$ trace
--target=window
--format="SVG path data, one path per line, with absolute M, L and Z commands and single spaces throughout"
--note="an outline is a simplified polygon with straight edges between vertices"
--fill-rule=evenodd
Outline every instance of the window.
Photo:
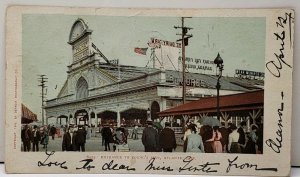
M 82 77 L 80 77 L 77 82 L 76 93 L 76 99 L 79 99 L 88 97 L 88 84 L 86 80 Z

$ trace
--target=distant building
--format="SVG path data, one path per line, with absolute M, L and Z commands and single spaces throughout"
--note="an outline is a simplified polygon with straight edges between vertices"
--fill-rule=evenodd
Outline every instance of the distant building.
M 46 117 L 49 121 L 54 119 L 59 124 L 84 124 L 95 125 L 107 123 L 115 124 L 118 117 L 122 124 L 143 124 L 147 118 L 147 110 L 150 109 L 151 119 L 158 120 L 158 112 L 177 106 L 182 104 L 182 73 L 177 71 L 141 67 L 120 65 L 120 66 L 106 58 L 104 54 L 99 50 L 93 42 L 91 37 L 92 31 L 81 18 L 73 23 L 69 37 L 69 43 L 72 47 L 73 59 L 72 64 L 68 66 L 68 76 L 57 97 L 47 101 L 45 108 L 46 112 Z M 187 102 L 200 99 L 204 97 L 210 97 L 216 95 L 216 91 L 215 87 L 217 80 L 217 76 L 192 73 L 186 73 L 187 79 L 186 83 L 187 87 Z M 259 89 L 264 85 L 263 80 L 253 80 L 230 77 L 222 77 L 220 94 L 225 95 L 246 92 Z

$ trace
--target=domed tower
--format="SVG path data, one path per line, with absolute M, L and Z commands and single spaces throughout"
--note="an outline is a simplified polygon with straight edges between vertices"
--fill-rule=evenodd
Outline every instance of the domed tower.
M 89 29 L 87 25 L 83 20 L 79 18 L 73 24 L 69 35 L 69 39 L 68 43 L 72 46 L 72 63 L 69 67 L 69 71 L 77 68 L 81 66 L 84 62 L 86 60 L 92 55 L 94 54 L 93 50 L 92 49 L 92 43 L 91 38 L 92 30 Z

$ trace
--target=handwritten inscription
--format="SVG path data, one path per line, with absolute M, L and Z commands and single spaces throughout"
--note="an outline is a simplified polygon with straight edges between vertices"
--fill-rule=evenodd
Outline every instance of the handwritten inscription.
M 43 166 L 50 167 L 55 166 L 59 167 L 63 169 L 68 169 L 68 167 L 66 165 L 66 161 L 60 162 L 56 162 L 58 161 L 53 162 L 49 160 L 48 159 L 55 154 L 55 151 L 51 151 L 49 154 L 46 149 L 45 154 L 47 155 L 46 159 L 42 162 L 43 161 L 38 161 L 38 167 L 45 167 Z
M 214 173 L 218 172 L 217 167 L 221 166 L 221 163 L 213 162 L 208 162 L 201 164 L 193 164 L 195 157 L 188 156 L 178 163 L 184 163 L 177 168 L 173 168 L 171 164 L 169 165 L 164 165 L 164 162 L 160 163 L 157 162 L 155 157 L 152 157 L 145 168 L 145 171 L 161 171 L 170 172 L 172 171 L 185 172 L 183 171 L 192 172 Z M 243 169 L 247 169 L 251 168 L 257 171 L 272 171 L 277 172 L 277 168 L 260 168 L 257 164 L 245 163 L 238 162 L 238 155 L 232 160 L 228 158 L 228 165 L 226 171 L 228 173 L 235 169 L 241 170 Z M 46 151 L 46 159 L 43 161 L 38 161 L 38 167 L 59 167 L 63 169 L 69 169 L 66 165 L 66 161 L 60 162 L 55 161 L 55 162 L 51 161 L 50 157 L 56 153 L 54 151 L 50 152 L 50 153 Z M 105 162 L 102 166 L 102 170 L 116 171 L 121 170 L 130 171 L 134 171 L 137 169 L 128 165 L 118 163 L 113 160 L 109 161 L 110 162 Z M 93 165 L 94 159 L 88 158 L 78 161 L 81 163 L 79 167 L 76 167 L 76 170 L 85 170 L 89 171 L 97 166 Z
M 79 161 L 81 162 L 85 162 L 83 166 L 78 168 L 77 166 L 76 170 L 84 169 L 90 171 L 90 169 L 94 168 L 96 167 L 92 165 L 89 163 L 93 162 L 93 159 L 86 159 Z
M 124 170 L 131 171 L 135 171 L 136 169 L 126 165 L 122 164 L 114 163 L 114 160 L 112 160 L 108 163 L 104 163 L 103 167 L 102 165 L 102 170 L 115 170 L 113 171 L 118 170 Z
M 159 171 L 159 170 L 166 171 L 173 171 L 174 169 L 169 166 L 165 167 L 167 166 L 162 166 L 156 165 L 154 164 L 155 160 L 155 158 L 151 158 L 149 161 L 149 163 L 146 167 L 145 170 L 150 171 L 150 170 L 154 170 Z
M 257 164 L 245 163 L 237 163 L 236 161 L 238 160 L 238 156 L 237 156 L 232 160 L 228 159 L 228 165 L 226 171 L 226 173 L 229 173 L 230 172 L 232 168 L 237 169 L 244 170 L 242 169 L 247 169 L 251 168 L 257 171 L 273 171 L 277 172 L 278 171 L 277 168 L 259 168 Z
M 266 140 L 266 142 L 267 146 L 271 148 L 274 152 L 279 153 L 280 153 L 280 149 L 282 148 L 282 143 L 283 139 L 282 130 L 283 126 L 282 123 L 282 119 L 284 108 L 284 102 L 281 102 L 280 107 L 281 108 L 277 109 L 278 117 L 278 122 L 277 124 L 278 128 L 276 132 L 277 138 L 276 136 L 275 140 L 271 139 Z M 282 92 L 281 92 L 281 97 L 282 101 L 284 97 L 284 93 Z
M 213 169 L 213 166 L 217 166 L 221 164 L 219 163 L 212 163 L 208 162 L 204 164 L 197 165 L 195 166 L 191 165 L 191 163 L 194 159 L 193 157 L 189 156 L 187 156 L 187 157 L 183 159 L 184 164 L 183 166 L 179 168 L 179 172 L 184 171 L 190 171 L 194 172 L 199 171 L 207 173 L 213 173 L 218 171 L 215 169 Z
M 274 53 L 275 59 L 276 60 L 272 60 L 266 63 L 266 67 L 271 74 L 276 77 L 280 77 L 281 75 L 281 70 L 282 70 L 284 66 L 291 68 L 292 68 L 292 66 L 286 62 L 285 58 L 286 52 L 285 53 L 286 41 L 286 33 L 288 32 L 290 36 L 289 38 L 290 40 L 290 47 L 292 44 L 292 31 L 291 24 L 294 22 L 291 20 L 295 19 L 292 17 L 292 13 L 285 13 L 284 17 L 280 16 L 279 15 L 278 20 L 276 23 L 278 29 L 282 32 L 274 33 L 275 37 L 276 40 L 279 41 L 279 51 L 278 51 Z

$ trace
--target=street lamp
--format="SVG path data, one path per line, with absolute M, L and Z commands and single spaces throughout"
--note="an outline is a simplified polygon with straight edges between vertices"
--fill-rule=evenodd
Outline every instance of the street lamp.
M 221 87 L 220 82 L 220 78 L 222 77 L 223 65 L 224 67 L 223 63 L 223 59 L 221 58 L 219 52 L 216 58 L 215 57 L 214 64 L 218 65 L 215 67 L 219 68 L 219 73 L 216 75 L 218 76 L 216 88 L 217 90 L 217 119 L 220 120 L 220 113 L 219 98 L 219 91 Z

